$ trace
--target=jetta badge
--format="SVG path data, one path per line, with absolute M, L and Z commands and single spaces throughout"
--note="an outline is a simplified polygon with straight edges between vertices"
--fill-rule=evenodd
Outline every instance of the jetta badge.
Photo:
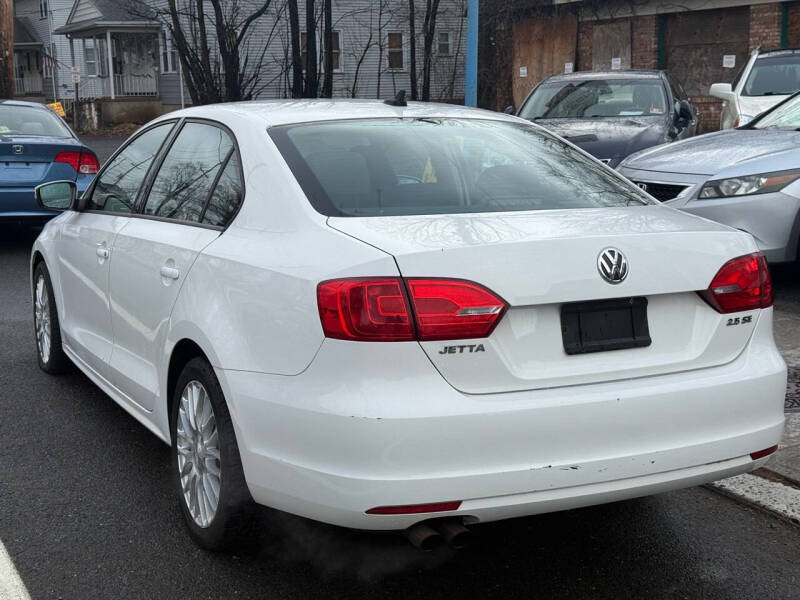
M 597 267 L 600 274 L 606 281 L 612 284 L 619 284 L 627 277 L 628 271 L 628 263 L 623 253 L 618 249 L 609 247 L 601 251 L 597 260 Z
M 13 154 L 22 154 L 24 150 L 24 146 L 16 144 L 18 145 L 12 145 L 11 149 L 12 149 Z

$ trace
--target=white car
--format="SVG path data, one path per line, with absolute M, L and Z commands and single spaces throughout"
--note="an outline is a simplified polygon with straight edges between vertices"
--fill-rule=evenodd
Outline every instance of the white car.
M 748 61 L 735 78 L 733 83 L 716 83 L 711 86 L 709 94 L 723 101 L 720 117 L 720 129 L 734 128 L 747 124 L 758 115 L 776 105 L 800 89 L 800 49 L 787 49 L 764 52 L 757 49 L 752 52 Z
M 544 129 L 515 117 L 454 106 L 370 101 L 277 101 L 194 107 L 158 118 L 137 133 L 107 162 L 81 200 L 70 182 L 44 184 L 36 192 L 44 207 L 64 210 L 41 233 L 32 250 L 31 271 L 39 361 L 45 371 L 58 374 L 73 364 L 173 449 L 175 485 L 189 529 L 200 545 L 216 549 L 235 542 L 257 503 L 329 523 L 367 530 L 405 530 L 423 548 L 438 538 L 457 539 L 465 525 L 612 501 L 698 484 L 752 470 L 763 464 L 782 436 L 786 367 L 772 339 L 772 290 L 767 266 L 750 235 L 658 204 L 609 168 Z

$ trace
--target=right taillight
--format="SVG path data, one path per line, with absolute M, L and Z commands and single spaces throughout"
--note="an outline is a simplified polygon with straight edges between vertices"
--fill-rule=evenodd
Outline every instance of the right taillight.
M 318 285 L 317 294 L 321 322 L 326 337 L 356 341 L 418 341 L 471 339 L 488 337 L 506 310 L 507 304 L 493 292 L 476 283 L 453 279 L 380 277 L 382 278 L 353 278 L 325 281 Z
M 707 289 L 699 293 L 714 309 L 721 313 L 730 313 L 762 308 L 772 307 L 773 299 L 772 283 L 767 262 L 763 254 L 755 253 L 733 259 L 726 263 L 718 272 Z

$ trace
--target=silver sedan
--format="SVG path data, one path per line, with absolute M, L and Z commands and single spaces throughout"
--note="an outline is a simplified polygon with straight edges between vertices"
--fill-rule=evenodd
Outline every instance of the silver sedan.
M 700 136 L 676 143 L 656 147 L 631 155 L 617 168 L 620 172 L 654 197 L 670 206 L 746 231 L 753 235 L 760 249 L 771 263 L 788 262 L 798 260 L 798 240 L 800 236 L 800 100 L 800 94 L 796 94 L 743 127 Z

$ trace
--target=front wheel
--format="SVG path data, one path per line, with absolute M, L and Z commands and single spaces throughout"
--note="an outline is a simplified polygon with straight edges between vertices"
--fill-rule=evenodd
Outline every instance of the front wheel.
M 230 415 L 221 388 L 210 364 L 200 357 L 188 362 L 179 376 L 174 394 L 171 419 L 173 459 L 173 465 L 181 509 L 190 534 L 201 547 L 211 550 L 224 550 L 236 545 L 250 530 L 255 506 L 246 485 L 239 452 Z
M 38 356 L 39 367 L 45 372 L 56 375 L 70 372 L 72 368 L 72 363 L 63 351 L 62 344 L 60 326 L 51 280 L 45 262 L 39 262 L 34 269 L 33 287 L 34 324 Z

